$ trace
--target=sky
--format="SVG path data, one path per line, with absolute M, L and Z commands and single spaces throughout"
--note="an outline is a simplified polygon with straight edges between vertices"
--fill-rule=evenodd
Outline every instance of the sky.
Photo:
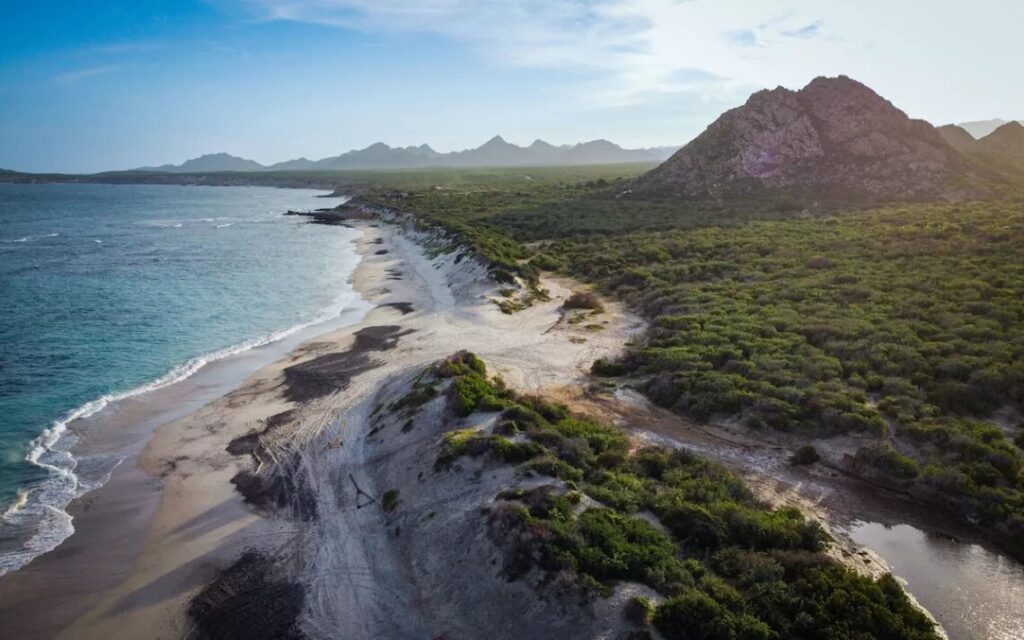
M 799 88 L 818 75 L 847 75 L 867 84 L 910 115 L 938 124 L 995 118 L 1024 118 L 1024 1 L 994 0 L 597 0 L 44 0 L 6 3 L 0 15 L 0 168 L 28 171 L 88 172 L 163 164 L 221 150 L 269 164 L 301 156 L 318 159 L 382 141 L 395 146 L 428 143 L 440 152 L 475 147 L 496 134 L 524 146 L 538 138 L 558 145 L 603 138 L 628 147 L 682 145 L 697 135 L 723 111 L 742 104 L 753 91 L 780 86 Z

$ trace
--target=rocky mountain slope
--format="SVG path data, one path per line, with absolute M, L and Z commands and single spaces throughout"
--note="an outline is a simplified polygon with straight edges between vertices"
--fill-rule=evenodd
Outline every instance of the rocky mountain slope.
M 479 147 L 446 153 L 437 152 L 428 145 L 393 147 L 379 142 L 365 148 L 318 160 L 302 158 L 266 165 L 224 153 L 210 154 L 186 161 L 180 165 L 164 165 L 157 167 L 145 167 L 138 170 L 181 173 L 188 172 L 238 171 L 296 171 L 319 170 L 410 168 L 418 167 L 557 166 L 646 162 L 662 162 L 678 148 L 674 147 L 658 147 L 643 149 L 626 149 L 606 140 L 598 140 L 572 145 L 555 146 L 538 139 L 525 148 L 508 142 L 497 135 Z
M 705 132 L 637 182 L 640 189 L 679 197 L 723 197 L 752 196 L 766 192 L 784 192 L 814 197 L 875 200 L 898 199 L 956 199 L 983 195 L 987 190 L 969 159 L 948 144 L 930 123 L 912 119 L 869 88 L 845 76 L 834 78 L 819 77 L 797 92 L 782 87 L 753 94 L 745 104 L 722 115 Z
M 977 151 L 979 147 L 978 140 L 965 129 L 957 125 L 949 124 L 951 125 L 940 126 L 937 130 L 946 142 L 951 146 L 964 153 L 969 153 Z
M 1001 126 L 992 133 L 978 141 L 979 148 L 985 152 L 1024 157 L 1024 126 L 1019 122 L 1011 122 Z

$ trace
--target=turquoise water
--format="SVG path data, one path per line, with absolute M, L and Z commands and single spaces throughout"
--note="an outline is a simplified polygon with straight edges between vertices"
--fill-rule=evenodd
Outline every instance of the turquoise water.
M 89 488 L 74 455 L 74 429 L 65 428 L 75 418 L 94 414 L 118 399 L 182 380 L 210 361 L 279 338 L 306 325 L 333 317 L 361 301 L 346 283 L 358 260 L 352 241 L 358 234 L 351 229 L 304 224 L 304 219 L 280 215 L 288 209 L 312 209 L 334 201 L 314 198 L 320 192 L 250 187 L 206 187 L 118 185 L 0 185 L 0 525 L 0 574 L 24 563 L 27 549 L 44 551 L 65 533 L 46 529 L 60 525 L 67 501 Z

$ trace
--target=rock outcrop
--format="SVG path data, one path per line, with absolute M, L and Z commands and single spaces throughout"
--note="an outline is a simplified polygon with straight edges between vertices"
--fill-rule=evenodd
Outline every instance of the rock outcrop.
M 885 200 L 906 199 L 956 199 L 980 196 L 986 191 L 970 160 L 948 144 L 930 123 L 912 119 L 869 88 L 845 76 L 834 78 L 819 77 L 797 92 L 782 87 L 753 94 L 744 106 L 726 112 L 697 138 L 638 181 L 638 189 L 677 197 L 710 198 L 753 196 L 774 192 L 797 194 L 819 198 Z

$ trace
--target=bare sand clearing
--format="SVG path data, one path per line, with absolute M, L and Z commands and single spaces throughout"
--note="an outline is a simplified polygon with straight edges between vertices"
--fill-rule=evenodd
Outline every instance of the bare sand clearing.
M 403 546 L 416 551 L 414 528 L 400 546 L 387 542 L 399 526 L 387 520 L 378 506 L 362 509 L 361 502 L 378 501 L 391 484 L 420 484 L 419 505 L 455 496 L 465 479 L 451 479 L 432 488 L 409 474 L 418 463 L 431 463 L 440 424 L 414 432 L 402 444 L 375 444 L 373 409 L 404 392 L 405 385 L 426 366 L 463 348 L 477 353 L 512 386 L 529 392 L 579 381 L 595 358 L 613 354 L 642 325 L 613 305 L 590 321 L 602 329 L 568 323 L 560 305 L 569 292 L 567 281 L 545 281 L 552 299 L 513 315 L 504 315 L 491 300 L 497 295 L 482 266 L 452 254 L 430 260 L 418 243 L 389 227 L 361 223 L 363 259 L 352 282 L 376 307 L 357 325 L 320 336 L 249 378 L 242 386 L 191 415 L 158 428 L 131 473 L 120 473 L 90 505 L 104 515 L 105 525 L 90 536 L 76 533 L 64 545 L 95 545 L 88 561 L 61 568 L 57 549 L 49 568 L 3 584 L 5 609 L 20 621 L 17 637 L 100 638 L 174 638 L 198 635 L 188 609 L 193 598 L 249 550 L 273 560 L 276 572 L 302 588 L 297 617 L 303 631 L 319 637 L 422 637 L 446 622 L 448 593 L 425 593 L 424 572 L 408 566 L 415 558 L 395 551 Z M 477 507 L 481 496 L 507 477 L 470 490 L 465 508 Z M 251 573 L 245 580 L 287 602 L 292 591 L 276 591 Z M 409 485 L 400 500 L 406 505 L 417 492 Z M 247 587 L 214 582 L 220 592 Z M 454 560 L 451 554 L 435 554 L 445 564 Z M 530 610 L 526 591 L 516 600 Z M 460 586 L 472 601 L 472 583 Z M 421 539 L 444 548 L 444 539 Z

